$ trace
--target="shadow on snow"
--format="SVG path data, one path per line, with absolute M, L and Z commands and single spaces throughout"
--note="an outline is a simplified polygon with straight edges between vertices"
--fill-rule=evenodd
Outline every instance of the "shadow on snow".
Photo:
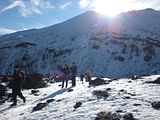
M 71 87 L 67 88 L 60 89 L 57 91 L 51 94 L 46 97 L 42 98 L 36 101 L 42 101 L 46 100 L 50 98 L 53 98 L 58 95 L 62 94 L 70 89 Z

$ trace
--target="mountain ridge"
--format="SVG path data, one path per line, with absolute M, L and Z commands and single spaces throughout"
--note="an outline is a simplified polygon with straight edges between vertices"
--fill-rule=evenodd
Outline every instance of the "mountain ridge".
M 38 29 L 33 29 L 28 31 L 24 31 L 2 36 L 0 38 L 1 43 L 0 48 L 0 74 L 8 74 L 12 73 L 14 66 L 18 63 L 22 65 L 28 73 L 37 72 L 44 74 L 48 74 L 55 69 L 58 65 L 62 65 L 66 63 L 71 65 L 71 62 L 76 62 L 78 69 L 78 74 L 83 73 L 89 68 L 93 73 L 93 75 L 100 76 L 115 77 L 119 77 L 130 76 L 136 74 L 140 75 L 143 74 L 153 74 L 160 73 L 160 62 L 159 64 L 160 57 L 157 56 L 160 54 L 160 21 L 160 12 L 150 9 L 145 9 L 147 10 L 134 11 L 121 14 L 111 20 L 110 18 L 104 17 L 92 11 L 81 14 L 66 21 L 55 25 L 44 28 Z

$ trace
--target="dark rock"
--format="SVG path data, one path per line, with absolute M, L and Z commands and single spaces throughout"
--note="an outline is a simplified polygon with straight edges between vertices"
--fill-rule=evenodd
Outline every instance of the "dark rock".
M 151 61 L 152 57 L 151 55 L 147 55 L 145 56 L 144 57 L 144 61 L 148 62 Z
M 124 111 L 121 110 L 116 110 L 116 112 L 120 113 Z
M 15 48 L 27 48 L 29 46 L 36 46 L 36 44 L 34 43 L 24 42 L 20 42 L 22 43 L 17 43 L 19 44 L 15 45 Z
M 156 109 L 160 109 L 160 101 L 156 101 L 151 103 L 152 107 Z
M 156 80 L 152 81 L 145 82 L 148 83 L 160 84 L 160 78 L 159 76 Z
M 31 93 L 34 94 L 40 91 L 38 90 L 31 90 Z
M 5 103 L 6 99 L 0 97 L 0 104 L 1 104 Z
M 112 79 L 107 81 L 111 82 L 119 79 L 115 77 L 114 77 L 112 78 L 110 78 Z
M 92 45 L 92 48 L 95 49 L 99 49 L 100 48 L 100 44 L 99 44 L 96 42 L 95 41 Z
M 68 92 L 72 92 L 73 90 L 74 89 L 69 89 Z
M 124 57 L 120 56 L 116 56 L 115 55 L 114 60 L 118 60 L 118 61 L 122 62 L 126 59 Z
M 46 101 L 46 103 L 50 103 L 56 100 L 54 99 L 50 99 Z
M 54 80 L 50 80 L 49 83 L 55 83 L 55 81 Z
M 59 57 L 64 55 L 67 54 L 71 53 L 73 51 L 70 49 L 62 49 L 60 50 L 55 52 L 54 57 Z
M 88 101 L 94 101 L 98 99 L 96 99 L 90 98 L 92 99 L 88 99 Z
M 34 112 L 42 109 L 48 105 L 48 103 L 39 103 L 33 108 L 32 112 Z
M 8 76 L 0 76 L 0 83 L 3 82 L 8 82 L 7 77 Z
M 76 104 L 72 107 L 75 109 L 81 106 L 82 104 L 82 102 L 76 102 Z
M 104 84 L 109 84 L 109 82 L 105 82 Z
M 136 104 L 132 104 L 135 106 L 140 106 L 142 104 L 134 103 Z
M 132 112 L 136 112 L 136 113 L 140 111 L 137 109 L 133 109 Z
M 94 119 L 97 120 L 120 120 L 120 116 L 117 114 L 112 114 L 111 112 L 107 112 L 103 111 L 98 113 L 96 118 Z
M 64 99 L 59 99 L 55 102 L 60 102 Z
M 123 97 L 126 99 L 130 99 L 132 97 L 128 96 Z
M 112 120 L 120 120 L 121 115 L 120 117 L 120 115 L 116 113 L 112 113 Z
M 135 120 L 135 119 L 132 114 L 133 113 L 125 113 L 127 114 L 123 115 L 124 120 Z
M 35 93 L 36 94 L 32 94 L 35 96 L 39 96 L 39 94 Z
M 160 84 L 160 77 L 158 77 L 154 82 L 154 83 L 159 84 Z
M 132 96 L 136 96 L 136 94 L 131 93 L 127 93 Z
M 126 103 L 122 103 L 121 106 L 126 106 L 128 104 Z
M 120 90 L 118 91 L 120 92 L 124 92 L 126 90 L 122 89 Z
M 34 74 L 27 75 L 25 82 L 24 80 L 23 88 L 26 89 L 35 89 L 40 88 L 48 86 L 47 85 L 45 81 L 43 81 L 43 77 L 45 77 L 43 75 L 38 73 L 34 73 Z
M 110 120 L 110 113 L 111 115 L 110 111 L 109 113 L 104 112 L 100 112 L 96 115 L 98 116 L 94 119 L 96 120 Z
M 106 91 L 110 91 L 111 89 L 112 88 L 107 88 Z
M 94 80 L 91 80 L 89 83 L 89 85 L 94 86 L 103 85 L 107 82 L 103 79 L 98 77 Z
M 93 95 L 97 97 L 97 99 L 99 99 L 103 97 L 105 98 L 109 96 L 109 93 L 107 91 L 99 90 L 94 90 L 92 93 Z

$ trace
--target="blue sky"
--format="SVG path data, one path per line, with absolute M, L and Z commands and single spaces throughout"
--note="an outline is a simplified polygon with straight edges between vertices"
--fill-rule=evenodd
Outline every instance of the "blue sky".
M 40 28 L 48 26 L 65 21 L 66 20 L 82 13 L 88 10 L 94 10 L 98 12 L 103 14 L 104 13 L 107 15 L 111 15 L 118 14 L 118 12 L 125 12 L 130 10 L 134 10 L 148 8 L 153 8 L 159 10 L 160 8 L 160 0 L 0 0 L 0 35 L 17 31 L 35 28 Z

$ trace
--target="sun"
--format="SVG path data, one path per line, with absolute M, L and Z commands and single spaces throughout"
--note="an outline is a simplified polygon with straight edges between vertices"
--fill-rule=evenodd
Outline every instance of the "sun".
M 92 8 L 93 6 L 94 11 L 95 11 L 101 14 L 111 17 L 113 17 L 117 15 L 122 12 L 126 11 L 130 9 L 130 5 L 131 3 L 127 0 L 94 0 L 93 4 Z

